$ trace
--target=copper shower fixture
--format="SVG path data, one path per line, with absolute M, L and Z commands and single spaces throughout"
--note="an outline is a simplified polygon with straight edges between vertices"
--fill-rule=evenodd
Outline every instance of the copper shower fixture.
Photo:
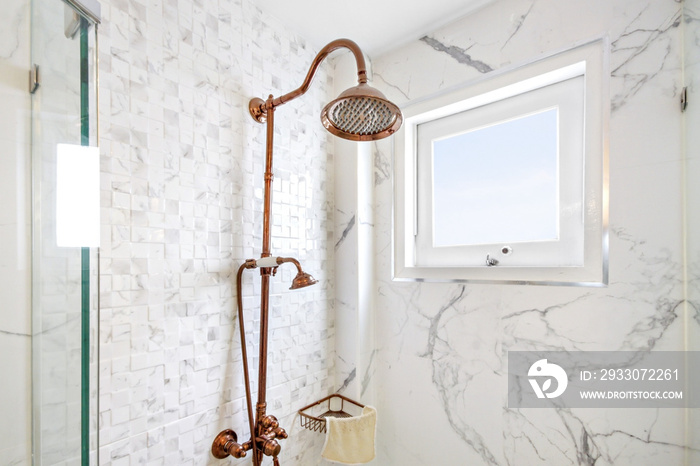
M 330 53 L 340 48 L 349 48 L 356 59 L 358 74 L 358 85 L 346 90 L 323 108 L 321 118 L 323 126 L 331 133 L 342 138 L 355 141 L 369 141 L 381 139 L 390 136 L 400 128 L 403 118 L 400 109 L 386 98 L 383 93 L 367 84 L 367 69 L 363 54 L 355 42 L 347 39 L 338 39 L 326 45 L 316 56 L 302 85 L 297 89 L 277 98 L 271 96 L 265 101 L 259 98 L 253 98 L 249 104 L 249 110 L 253 118 L 260 123 L 267 121 L 270 111 L 302 95 L 307 92 L 320 64 Z
M 296 289 L 318 283 L 313 277 L 303 271 L 298 261 L 294 258 L 272 257 L 270 251 L 271 235 L 270 222 L 272 201 L 274 113 L 276 108 L 306 93 L 322 61 L 332 52 L 340 48 L 348 48 L 353 54 L 357 65 L 358 85 L 345 91 L 323 108 L 321 116 L 323 126 L 331 133 L 342 138 L 355 141 L 372 141 L 390 136 L 400 128 L 403 118 L 400 109 L 380 92 L 367 84 L 367 70 L 363 54 L 355 42 L 347 39 L 339 39 L 329 43 L 317 54 L 301 86 L 293 91 L 276 98 L 270 95 L 266 101 L 255 97 L 248 104 L 251 115 L 258 123 L 266 123 L 266 161 L 264 177 L 263 234 L 261 258 L 247 260 L 240 266 L 237 275 L 237 302 L 248 419 L 251 438 L 243 443 L 238 442 L 237 434 L 229 428 L 219 433 L 212 444 L 212 454 L 217 458 L 224 458 L 230 455 L 239 458 L 246 456 L 247 452 L 252 450 L 253 466 L 260 466 L 264 456 L 272 456 L 274 465 L 279 466 L 278 456 L 282 447 L 277 440 L 287 438 L 287 434 L 275 417 L 266 413 L 266 393 L 270 278 L 283 263 L 293 263 L 298 271 L 290 289 Z M 259 364 L 258 377 L 258 397 L 254 418 L 252 404 L 241 291 L 243 270 L 259 268 L 261 277 Z

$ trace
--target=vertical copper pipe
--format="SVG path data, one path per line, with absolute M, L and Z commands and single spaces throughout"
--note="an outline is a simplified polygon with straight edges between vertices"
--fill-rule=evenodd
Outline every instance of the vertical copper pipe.
M 263 268 L 260 270 L 261 276 L 261 292 L 260 315 L 260 344 L 258 382 L 258 401 L 256 405 L 256 413 L 255 430 L 251 433 L 252 437 L 251 441 L 255 445 L 263 430 L 261 423 L 262 419 L 266 414 L 266 387 L 267 365 L 268 329 L 269 292 L 270 268 Z M 257 449 L 254 453 L 254 465 L 260 465 L 262 462 L 263 452 Z
M 256 408 L 256 414 L 255 431 L 251 440 L 255 445 L 258 437 L 262 432 L 261 421 L 266 413 L 266 388 L 269 318 L 269 287 L 271 268 L 261 268 L 260 334 L 258 385 L 258 400 Z M 270 95 L 266 103 L 267 112 L 266 163 L 264 177 L 264 198 L 262 252 L 261 257 L 270 257 L 271 230 L 270 228 L 273 172 L 274 108 L 272 101 L 274 96 Z M 262 451 L 254 451 L 254 464 L 260 464 L 262 460 Z
M 270 230 L 271 205 L 272 199 L 273 164 L 273 148 L 274 126 L 274 107 L 272 103 L 273 96 L 271 94 L 266 102 L 267 116 L 266 161 L 264 179 L 264 199 L 262 251 L 261 257 L 266 257 L 270 256 L 271 231 Z
M 261 269 L 261 293 L 260 316 L 260 354 L 258 380 L 258 410 L 260 410 L 260 405 L 265 404 L 266 400 L 266 382 L 267 360 L 268 333 L 269 287 L 270 274 L 268 269 Z
M 272 104 L 272 94 L 266 102 L 267 112 L 266 163 L 264 177 L 264 198 L 262 252 L 261 257 L 270 257 L 271 230 L 270 228 L 271 214 L 272 190 L 273 172 L 272 174 L 273 156 L 274 118 L 274 108 Z M 261 278 L 260 325 L 260 345 L 258 397 L 258 405 L 265 403 L 266 399 L 267 348 L 268 319 L 269 303 L 269 292 L 270 268 L 260 268 Z M 260 411 L 260 405 L 257 410 Z

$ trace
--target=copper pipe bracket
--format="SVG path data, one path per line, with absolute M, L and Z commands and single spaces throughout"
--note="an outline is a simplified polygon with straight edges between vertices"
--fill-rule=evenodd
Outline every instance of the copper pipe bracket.
M 266 104 L 261 98 L 255 97 L 250 100 L 249 105 L 249 110 L 251 115 L 253 119 L 259 123 L 265 123 L 267 119 Z
M 219 459 L 224 459 L 230 455 L 236 458 L 241 458 L 246 456 L 246 451 L 245 447 L 237 443 L 237 434 L 232 429 L 226 429 L 218 434 L 212 445 L 211 451 L 213 456 Z

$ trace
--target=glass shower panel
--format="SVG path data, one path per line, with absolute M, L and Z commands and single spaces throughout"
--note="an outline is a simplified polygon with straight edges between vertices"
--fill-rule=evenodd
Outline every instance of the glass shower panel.
M 58 0 L 32 0 L 32 63 L 38 67 L 39 84 L 32 97 L 33 248 L 32 255 L 33 441 L 34 465 L 95 464 L 97 440 L 97 400 L 96 396 L 97 362 L 96 248 L 73 246 L 68 247 L 57 241 L 57 224 L 62 223 L 61 212 L 78 213 L 75 206 L 61 207 L 63 200 L 58 188 L 62 184 L 81 186 L 89 175 L 63 169 L 59 151 L 71 158 L 71 146 L 78 152 L 86 146 L 96 146 L 96 97 L 95 26 L 67 4 Z M 63 175 L 68 175 L 68 181 L 62 180 Z

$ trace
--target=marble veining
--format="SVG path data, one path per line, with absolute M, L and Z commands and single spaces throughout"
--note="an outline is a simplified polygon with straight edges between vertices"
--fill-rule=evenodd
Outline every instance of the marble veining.
M 433 368 L 432 379 L 439 393 L 445 414 L 451 427 L 459 436 L 481 459 L 484 464 L 494 465 L 499 464 L 482 437 L 470 422 L 463 419 L 455 405 L 455 401 L 463 398 L 469 385 L 476 375 L 462 370 L 464 363 L 460 359 L 458 352 L 451 347 L 449 340 L 442 330 L 446 324 L 442 319 L 448 311 L 460 313 L 459 306 L 464 300 L 467 295 L 465 286 L 460 286 L 455 290 L 453 295 L 438 310 L 433 316 L 428 318 L 429 324 L 426 351 L 419 356 L 430 360 Z
M 30 337 L 32 336 L 28 333 L 14 332 L 1 329 L 0 330 L 0 334 L 2 335 L 13 336 L 26 337 Z
M 23 2 L 16 0 L 12 0 L 3 4 L 4 15 L 3 26 L 0 30 L 0 58 L 7 60 L 11 59 L 17 54 L 24 39 L 22 35 L 26 28 L 24 22 L 28 13 L 28 10 Z
M 355 227 L 356 215 L 352 215 L 350 219 L 347 223 L 342 230 L 340 237 L 335 244 L 335 249 L 338 250 L 338 249 L 346 239 L 348 235 L 353 229 Z
M 460 406 L 468 396 L 467 392 L 471 383 L 478 383 L 478 379 L 484 368 L 481 364 L 470 363 L 462 353 L 451 345 L 450 332 L 445 333 L 448 326 L 453 325 L 454 313 L 465 314 L 466 286 L 456 287 L 453 296 L 449 297 L 433 316 L 423 316 L 430 323 L 426 328 L 426 350 L 418 356 L 431 359 L 433 367 L 432 380 L 441 396 L 449 424 L 486 464 L 500 464 L 478 433 L 480 428 L 461 414 Z M 590 345 L 567 334 L 565 329 L 558 328 L 557 323 L 563 314 L 577 311 L 571 309 L 578 305 L 590 303 L 597 297 L 594 292 L 588 292 L 574 297 L 571 301 L 554 304 L 541 309 L 526 309 L 503 313 L 501 318 L 504 327 L 512 337 L 504 339 L 501 351 L 505 352 L 511 346 L 520 350 L 581 350 L 590 349 Z M 675 287 L 669 286 L 666 291 L 671 295 L 662 294 L 652 303 L 654 312 L 634 325 L 616 350 L 651 351 L 671 325 L 675 323 L 683 300 L 671 299 Z M 576 449 L 580 464 L 593 464 L 600 455 L 598 443 L 602 443 L 610 435 L 587 431 L 584 423 L 569 410 L 557 410 L 558 414 L 568 431 L 581 432 L 583 439 L 579 436 L 572 436 L 569 448 Z M 635 284 L 636 294 L 655 287 L 654 281 L 668 272 L 663 268 L 657 276 L 648 276 L 648 281 Z M 543 330 L 530 335 L 513 332 L 518 328 L 531 328 L 539 322 Z M 682 451 L 682 444 L 647 440 L 643 443 L 675 446 Z M 501 376 L 506 374 L 506 361 L 502 360 L 495 372 Z M 646 265 L 658 263 L 657 258 L 642 258 Z M 618 434 L 636 439 L 636 435 L 617 430 Z M 527 440 L 537 452 L 537 443 L 532 439 Z M 507 414 L 517 415 L 517 410 L 506 410 Z M 613 459 L 607 455 L 606 464 L 613 464 Z M 679 270 L 672 263 L 669 268 Z M 520 432 L 519 436 L 528 436 Z
M 374 80 L 380 80 L 383 89 L 385 85 L 389 87 L 400 93 L 402 97 L 406 100 L 410 100 L 410 78 L 407 87 L 407 91 L 405 91 L 399 87 L 399 86 L 384 79 L 381 74 L 375 71 L 372 74 Z
M 487 73 L 494 70 L 492 67 L 482 61 L 475 59 L 468 53 L 468 49 L 464 49 L 453 45 L 447 45 L 432 37 L 428 36 L 424 36 L 420 40 L 437 51 L 445 53 L 458 62 L 476 70 L 480 73 Z
M 351 371 L 337 390 L 338 393 L 343 393 L 344 391 L 356 377 L 356 372 L 358 371 L 354 367 Z M 341 361 L 342 363 L 342 358 L 338 357 Z
M 535 0 L 530 5 L 526 12 L 523 13 L 515 18 L 512 19 L 513 26 L 513 30 L 501 47 L 501 51 L 509 44 L 514 37 L 520 30 L 533 9 L 535 5 Z
M 643 89 L 648 82 L 652 80 L 660 73 L 666 71 L 670 68 L 679 72 L 679 64 L 670 43 L 674 40 L 671 34 L 676 31 L 681 22 L 682 13 L 680 9 L 675 11 L 655 27 L 650 27 L 643 11 L 638 14 L 625 28 L 619 36 L 611 42 L 614 64 L 611 73 L 612 77 L 624 80 L 624 89 L 622 93 L 612 96 L 611 110 L 615 112 L 627 102 L 630 98 Z M 641 72 L 638 60 L 642 60 L 648 64 L 650 60 L 649 54 L 653 54 L 653 59 L 656 64 L 653 68 Z
M 374 185 L 375 187 L 380 185 L 386 181 L 389 181 L 391 176 L 391 168 L 390 157 L 384 153 L 384 151 L 378 146 L 374 154 Z
M 370 354 L 368 363 L 362 378 L 361 388 L 360 392 L 361 396 L 364 396 L 368 389 L 372 380 L 373 375 L 376 370 L 375 360 L 378 352 L 375 348 Z

